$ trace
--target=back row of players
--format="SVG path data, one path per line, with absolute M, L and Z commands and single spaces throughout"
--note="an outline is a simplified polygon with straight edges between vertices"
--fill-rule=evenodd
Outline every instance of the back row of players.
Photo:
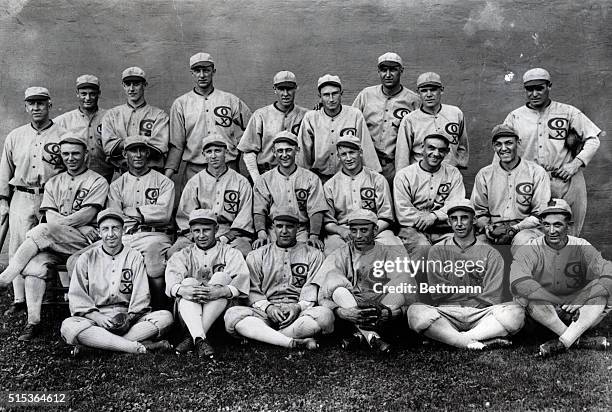
M 106 205 L 120 211 L 127 235 L 122 240 L 143 254 L 154 307 L 163 307 L 163 291 L 175 298 L 177 294 L 167 282 L 166 257 L 186 247 L 194 250 L 190 215 L 201 209 L 211 210 L 216 228 L 214 242 L 231 245 L 246 256 L 253 248 L 280 242 L 270 220 L 279 206 L 292 208 L 297 228 L 296 239 L 324 250 L 329 257 L 335 249 L 350 250 L 344 243 L 356 237 L 349 225 L 351 213 L 373 212 L 376 242 L 387 245 L 405 246 L 414 261 L 425 256 L 430 245 L 453 235 L 447 213 L 448 205 L 465 200 L 465 192 L 460 169 L 468 165 L 468 145 L 463 116 L 458 108 L 440 103 L 443 87 L 439 74 L 423 73 L 417 80 L 418 95 L 401 86 L 402 60 L 396 53 L 386 53 L 377 60 L 382 85 L 363 89 L 351 107 L 341 105 L 342 85 L 338 76 L 325 75 L 317 82 L 322 107 L 310 112 L 293 104 L 297 87 L 295 74 L 282 70 L 273 79 L 278 101 L 251 114 L 246 104 L 234 96 L 213 88 L 214 62 L 208 53 L 198 53 L 189 60 L 196 87 L 173 103 L 170 116 L 145 102 L 146 75 L 140 68 L 128 68 L 121 75 L 128 102 L 104 113 L 97 105 L 100 89 L 97 77 L 85 74 L 76 80 L 80 107 L 53 120 L 49 120 L 50 94 L 44 87 L 27 88 L 24 101 L 33 122 L 12 132 L 6 139 L 0 170 L 0 217 L 11 222 L 10 265 L 0 278 L 4 282 L 14 279 L 15 302 L 12 311 L 28 307 L 28 325 L 22 336 L 24 341 L 39 333 L 40 306 L 49 264 L 57 263 L 59 255 L 79 254 L 101 234 L 93 225 L 98 211 Z M 586 212 L 586 190 L 581 170 L 597 152 L 600 130 L 576 108 L 549 100 L 550 76 L 544 69 L 531 69 L 523 79 L 529 103 L 510 114 L 504 123 L 492 129 L 492 145 L 499 160 L 477 173 L 472 199 L 476 228 L 492 243 L 520 245 L 542 235 L 538 220 L 552 197 L 565 198 L 576 223 L 568 228 L 578 234 Z M 168 177 L 178 171 L 183 160 L 186 170 L 179 183 L 182 192 L 176 217 L 180 237 L 172 247 L 172 207 L 175 193 L 174 184 Z M 242 151 L 254 188 L 237 170 L 238 151 Z M 298 265 L 291 265 L 291 277 L 301 285 Z M 125 172 L 108 187 L 116 168 Z M 232 298 L 241 295 L 241 290 L 230 288 Z M 277 320 L 292 312 L 284 308 Z M 43 214 L 47 223 L 37 226 Z M 209 279 L 214 265 L 207 266 Z M 388 182 L 393 181 L 393 199 Z

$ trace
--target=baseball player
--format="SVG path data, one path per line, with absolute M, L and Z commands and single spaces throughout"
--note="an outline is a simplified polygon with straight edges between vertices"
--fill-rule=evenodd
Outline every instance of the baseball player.
M 540 218 L 545 235 L 532 240 L 515 254 L 510 273 L 511 291 L 533 319 L 555 333 L 559 337 L 540 345 L 539 356 L 546 357 L 563 352 L 572 347 L 602 350 L 609 350 L 610 344 L 605 336 L 583 337 L 583 333 L 597 325 L 612 310 L 612 263 L 602 258 L 601 254 L 588 241 L 568 234 L 573 223 L 571 207 L 564 199 L 552 199 L 540 213 Z
M 69 345 L 79 345 L 106 350 L 140 354 L 146 353 L 151 350 L 170 348 L 168 341 L 151 342 L 150 339 L 161 337 L 171 326 L 173 322 L 172 314 L 165 310 L 151 311 L 149 303 L 149 289 L 143 259 L 140 253 L 122 243 L 124 222 L 121 210 L 107 209 L 99 213 L 97 221 L 103 243 L 87 251 L 79 257 L 69 286 L 69 304 L 71 316 L 63 321 L 61 327 L 61 336 Z
M 519 245 L 526 244 L 530 239 L 541 236 L 542 232 L 538 229 L 539 221 L 537 216 L 546 206 L 551 197 L 550 181 L 544 169 L 535 163 L 522 158 L 518 154 L 518 148 L 520 144 L 520 139 L 515 130 L 507 125 L 503 124 L 495 126 L 492 132 L 492 147 L 500 160 L 481 169 L 476 176 L 471 198 L 473 204 L 476 211 L 476 224 L 480 230 L 484 232 L 488 240 L 494 244 L 511 245 L 512 255 Z
M 368 130 L 364 117 L 358 109 L 351 106 L 342 105 L 342 86 L 340 78 L 334 75 L 326 74 L 318 79 L 317 86 L 322 107 L 317 110 L 310 111 L 305 114 L 298 136 L 299 147 L 301 152 L 297 164 L 317 174 L 325 184 L 341 167 L 340 162 L 337 158 L 335 144 L 339 138 L 348 134 L 355 135 L 360 139 L 363 151 L 364 165 L 377 172 L 381 172 L 381 168 L 372 138 Z
M 189 237 L 190 232 L 189 217 L 194 210 L 203 208 L 212 210 L 217 218 L 218 225 L 216 233 L 218 242 L 237 248 L 245 257 L 251 250 L 251 239 L 253 232 L 253 223 L 252 210 L 253 196 L 251 186 L 246 178 L 227 166 L 225 161 L 226 151 L 226 140 L 220 135 L 215 133 L 207 136 L 203 139 L 204 156 L 207 162 L 206 169 L 198 173 L 187 182 L 182 194 L 176 216 L 176 222 L 179 229 L 179 238 L 169 252 L 169 256 L 193 242 Z
M 297 210 L 299 218 L 299 226 L 297 236 L 298 242 L 306 242 L 323 251 L 324 245 L 320 238 L 324 215 L 328 209 L 320 179 L 312 172 L 296 165 L 296 156 L 299 152 L 297 137 L 289 131 L 281 131 L 275 137 L 273 143 L 274 155 L 278 162 L 278 166 L 262 175 L 253 188 L 253 212 L 254 224 L 257 237 L 253 244 L 253 248 L 256 249 L 275 240 L 275 233 L 269 222 L 270 211 L 273 205 L 291 207 Z
M 65 169 L 60 156 L 58 142 L 66 130 L 49 119 L 49 113 L 52 106 L 49 91 L 42 87 L 30 87 L 25 90 L 25 109 L 30 119 L 30 123 L 13 130 L 6 138 L 0 163 L 0 225 L 10 225 L 9 260 L 11 260 L 20 245 L 24 242 L 27 231 L 39 223 L 41 215 L 39 209 L 43 196 L 43 187 L 50 178 Z M 26 310 L 24 280 L 22 276 L 16 276 L 13 282 L 14 301 L 4 314 L 8 315 Z
M 334 317 L 330 309 L 316 305 L 318 289 L 311 281 L 323 262 L 324 256 L 322 252 L 303 243 L 297 243 L 296 237 L 299 226 L 299 217 L 293 208 L 279 207 L 274 213 L 273 223 L 277 242 L 268 244 L 248 254 L 246 260 L 250 273 L 249 307 L 237 306 L 228 309 L 224 318 L 227 331 L 234 336 L 242 336 L 274 345 L 293 348 L 317 349 L 317 342 L 313 337 L 321 333 L 328 334 L 333 331 Z
M 433 134 L 425 137 L 422 143 L 422 150 L 423 156 L 421 160 L 398 171 L 394 180 L 394 191 L 395 211 L 400 229 L 398 236 L 403 241 L 406 248 L 411 257 L 416 260 L 426 255 L 429 246 L 452 233 L 448 223 L 446 210 L 448 203 L 465 198 L 465 190 L 462 176 L 458 169 L 450 164 L 442 162 L 449 151 L 450 143 L 445 135 Z
M 360 110 L 363 114 L 375 147 L 382 170 L 383 175 L 391 186 L 395 173 L 395 158 L 397 134 L 401 120 L 409 113 L 419 108 L 420 104 L 420 99 L 418 95 L 401 84 L 401 78 L 404 68 L 402 58 L 397 54 L 390 51 L 378 57 L 378 74 L 381 81 L 380 85 L 367 87 L 358 94 L 352 105 Z
M 110 183 L 112 179 L 114 171 L 114 166 L 106 160 L 106 155 L 103 150 L 101 137 L 102 129 L 102 119 L 106 112 L 105 109 L 99 108 L 98 103 L 101 92 L 99 79 L 95 76 L 86 74 L 79 76 L 76 80 L 76 94 L 79 104 L 77 109 L 67 112 L 55 118 L 54 122 L 71 132 L 86 137 L 88 144 L 89 163 L 88 168 L 102 175 Z
M 227 148 L 226 162 L 233 169 L 238 171 L 238 159 L 239 155 L 237 147 L 239 141 L 251 116 L 251 110 L 242 100 L 230 93 L 214 88 L 213 80 L 216 70 L 213 59 L 209 53 L 197 53 L 191 57 L 189 62 L 194 84 L 194 89 L 177 98 L 172 105 L 170 112 L 170 150 L 165 167 L 166 176 L 170 177 L 179 170 L 182 160 L 186 163 L 182 186 L 197 173 L 205 168 L 206 161 L 203 155 L 203 138 L 215 133 L 224 137 Z
M 28 313 L 28 322 L 19 340 L 30 341 L 40 333 L 40 311 L 50 265 L 58 263 L 61 258 L 58 254 L 67 257 L 97 240 L 98 235 L 94 226 L 97 213 L 104 207 L 109 187 L 105 179 L 97 173 L 87 169 L 87 153 L 88 145 L 86 137 L 65 132 L 59 143 L 59 152 L 67 170 L 51 178 L 45 185 L 43 199 L 39 208 L 47 221 L 38 225 L 28 231 L 25 238 L 13 256 L 8 267 L 0 275 L 0 285 L 8 283 L 21 274 L 25 277 L 25 291 Z
M 325 240 L 325 254 L 328 255 L 336 249 L 343 246 L 351 240 L 351 232 L 347 223 L 347 218 L 353 210 L 363 209 L 372 210 L 378 217 L 375 241 L 385 245 L 402 245 L 402 241 L 394 235 L 390 228 L 394 221 L 393 206 L 389 186 L 386 180 L 382 175 L 363 166 L 361 145 L 357 136 L 347 135 L 340 138 L 336 144 L 339 158 L 342 163 L 342 170 L 336 173 L 323 187 L 329 210 L 324 219 L 325 229 L 328 235 Z
M 526 72 L 523 77 L 523 82 L 526 93 L 527 103 L 509 114 L 503 122 L 514 128 L 521 139 L 519 154 L 524 159 L 536 162 L 547 170 L 551 179 L 551 192 L 554 197 L 563 198 L 570 204 L 575 222 L 570 229 L 570 235 L 578 236 L 583 226 L 587 208 L 587 191 L 582 169 L 586 167 L 597 151 L 600 144 L 599 136 L 604 134 L 587 116 L 573 106 L 550 100 L 549 94 L 552 86 L 550 74 L 543 68 L 534 68 Z
M 217 214 L 210 209 L 195 209 L 189 216 L 189 222 L 194 244 L 172 255 L 168 262 L 165 275 L 167 296 L 176 298 L 178 311 L 187 327 L 189 336 L 175 348 L 180 352 L 186 352 L 195 346 L 199 357 L 213 358 L 216 352 L 205 336 L 216 319 L 223 314 L 230 301 L 238 297 L 245 298 L 249 292 L 249 271 L 244 259 L 238 250 L 216 240 L 216 233 L 218 228 Z
M 524 310 L 519 304 L 512 302 L 503 302 L 504 262 L 499 252 L 476 237 L 474 222 L 475 211 L 469 200 L 463 199 L 448 204 L 447 214 L 449 223 L 453 231 L 453 236 L 445 238 L 430 248 L 427 260 L 427 269 L 428 289 L 434 288 L 435 292 L 430 294 L 434 302 L 434 306 L 418 303 L 411 305 L 407 311 L 408 325 L 415 331 L 435 340 L 457 347 L 478 350 L 511 345 L 511 341 L 504 338 L 519 331 L 524 322 Z M 449 287 L 448 292 L 440 287 Z
M 254 112 L 248 123 L 237 148 L 243 153 L 244 161 L 253 182 L 257 181 L 261 174 L 270 170 L 277 165 L 273 150 L 273 140 L 278 132 L 287 130 L 297 135 L 303 118 L 308 109 L 295 105 L 295 96 L 298 88 L 295 74 L 289 71 L 280 71 L 274 77 L 274 90 L 278 100 L 272 104 L 259 109 Z
M 395 161 L 396 170 L 400 170 L 409 165 L 417 162 L 423 157 L 422 142 L 427 135 L 434 134 L 440 134 L 446 136 L 450 143 L 450 150 L 445 162 L 460 169 L 467 168 L 469 156 L 468 138 L 463 113 L 458 107 L 440 103 L 444 88 L 440 77 L 437 73 L 427 72 L 420 75 L 417 80 L 417 88 L 421 101 L 421 107 L 405 116 L 399 125 Z
M 145 100 L 145 90 L 148 85 L 145 72 L 140 67 L 129 67 L 122 72 L 122 83 L 127 99 L 127 103 L 108 110 L 102 120 L 102 144 L 105 154 L 121 173 L 128 171 L 123 155 L 124 141 L 128 136 L 137 135 L 142 135 L 146 137 L 148 143 L 152 150 L 149 161 L 150 167 L 163 172 L 165 158 L 168 153 L 169 137 L 169 117 L 163 110 L 148 104 Z
M 312 282 L 320 287 L 319 294 L 319 304 L 333 310 L 337 326 L 347 326 L 354 332 L 351 337 L 343 341 L 343 348 L 348 349 L 357 344 L 367 342 L 370 347 L 379 353 L 388 354 L 392 347 L 380 337 L 386 332 L 396 332 L 399 327 L 398 321 L 404 317 L 406 307 L 415 300 L 416 284 L 407 265 L 388 265 L 387 262 L 407 262 L 409 258 L 404 247 L 393 247 L 380 245 L 374 241 L 378 217 L 372 211 L 359 209 L 352 212 L 347 220 L 354 241 L 338 249 L 327 257 Z

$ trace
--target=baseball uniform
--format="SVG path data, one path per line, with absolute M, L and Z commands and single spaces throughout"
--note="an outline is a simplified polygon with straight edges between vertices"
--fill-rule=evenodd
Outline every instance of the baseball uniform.
M 165 167 L 178 172 L 182 160 L 187 163 L 185 171 L 185 181 L 189 180 L 194 175 L 205 168 L 202 139 L 212 133 L 218 133 L 227 139 L 226 163 L 236 162 L 238 158 L 238 151 L 237 146 L 243 134 L 245 127 L 251 116 L 251 110 L 242 100 L 230 93 L 215 89 L 206 96 L 200 95 L 193 90 L 179 97 L 173 102 L 170 112 L 170 141 L 171 151 Z
M 189 233 L 189 214 L 196 209 L 211 209 L 217 217 L 218 225 L 217 237 L 226 236 L 231 246 L 235 247 L 245 255 L 252 250 L 249 239 L 253 233 L 253 218 L 252 214 L 253 196 L 251 187 L 247 179 L 229 167 L 224 174 L 217 178 L 213 176 L 205 169 L 198 173 L 187 182 L 182 194 L 176 216 L 176 221 L 181 237 L 177 241 L 173 251 L 190 243 L 184 236 Z
M 308 238 L 310 225 L 310 219 L 315 213 L 327 212 L 328 208 L 325 199 L 321 182 L 317 175 L 303 168 L 298 166 L 294 172 L 288 176 L 283 175 L 277 167 L 263 174 L 253 187 L 253 214 L 257 226 L 259 221 L 269 217 L 271 212 L 272 205 L 276 204 L 297 209 L 299 221 L 298 242 L 306 242 Z M 275 235 L 267 218 L 265 227 L 255 227 L 256 232 L 268 228 L 271 240 L 275 241 Z
M 601 144 L 598 135 L 602 132 L 591 120 L 575 107 L 554 101 L 549 104 L 541 113 L 525 105 L 515 110 L 508 115 L 504 122 L 516 130 L 521 140 L 519 147 L 519 154 L 522 158 L 533 161 L 542 166 L 547 170 L 555 170 L 577 158 L 581 160 L 586 168 Z M 551 176 L 551 189 L 553 197 L 565 199 L 570 205 L 574 219 L 574 224 L 569 233 L 577 236 L 582 229 L 586 213 L 587 198 L 586 185 L 582 170 L 580 169 L 567 183 L 558 178 Z M 577 154 L 573 154 L 566 141 L 574 133 L 583 147 Z
M 297 105 L 290 111 L 286 113 L 278 109 L 275 104 L 271 104 L 255 111 L 249 121 L 237 147 L 243 153 L 253 152 L 257 154 L 257 163 L 260 174 L 270 170 L 276 166 L 277 162 L 273 154 L 273 140 L 277 133 L 284 130 L 288 130 L 297 136 L 302 121 L 307 109 Z
M 529 239 L 540 236 L 542 232 L 538 229 L 539 224 L 538 213 L 544 209 L 551 198 L 550 181 L 544 169 L 535 163 L 521 158 L 518 164 L 514 169 L 507 171 L 502 168 L 499 162 L 486 166 L 477 173 L 471 197 L 476 213 L 476 222 L 479 227 L 484 227 L 488 224 L 494 224 L 498 222 L 513 222 L 519 232 L 512 239 L 513 251 L 516 250 L 515 246 L 527 243 Z
M 493 318 L 502 325 L 503 329 L 494 332 L 486 331 L 489 339 L 498 336 L 504 336 L 518 332 L 524 323 L 524 310 L 520 305 L 510 302 L 503 304 L 504 263 L 502 256 L 491 246 L 477 239 L 465 248 L 460 247 L 453 237 L 447 237 L 431 247 L 428 254 L 427 265 L 427 283 L 429 287 L 436 287 L 436 292 L 430 294 L 435 306 L 417 303 L 410 307 L 407 314 L 410 327 L 418 333 L 426 331 L 437 319 L 444 318 L 450 323 L 455 331 L 469 331 Z M 454 287 L 459 289 L 446 291 L 442 290 L 438 291 L 441 286 Z M 446 343 L 462 346 L 450 339 Z
M 102 120 L 102 146 L 107 157 L 117 159 L 115 163 L 121 166 L 123 171 L 127 170 L 122 154 L 123 142 L 128 136 L 137 135 L 146 136 L 148 145 L 152 148 L 148 164 L 158 170 L 163 170 L 165 158 L 168 153 L 169 137 L 169 117 L 164 111 L 145 102 L 136 108 L 127 103 L 108 110 Z
M 314 172 L 325 181 L 332 177 L 341 167 L 341 163 L 337 156 L 336 143 L 339 137 L 348 134 L 356 135 L 361 141 L 364 165 L 378 172 L 382 171 L 375 148 L 363 116 L 359 110 L 351 106 L 342 105 L 341 111 L 333 117 L 328 116 L 323 108 L 306 112 L 298 136 L 300 151 L 296 160 L 298 165 Z
M 118 313 L 125 312 L 138 318 L 123 338 L 135 343 L 125 342 L 125 350 L 135 352 L 138 346 L 135 342 L 160 336 L 171 327 L 173 320 L 171 313 L 165 310 L 150 312 L 150 304 L 149 287 L 143 259 L 139 252 L 126 246 L 116 255 L 110 255 L 100 245 L 80 255 L 74 270 L 69 289 L 69 308 L 72 316 L 64 320 L 61 327 L 61 335 L 66 342 L 73 345 L 86 343 L 82 333 L 88 329 L 99 328 L 95 322 L 85 317 L 89 313 L 96 311 L 111 317 Z M 101 341 L 96 347 L 112 350 L 120 350 L 118 346 L 105 347 Z M 143 327 L 142 323 L 149 323 L 148 327 Z
M 364 88 L 357 96 L 352 105 L 362 112 L 382 168 L 382 173 L 390 183 L 395 175 L 395 158 L 398 129 L 402 119 L 409 113 L 419 108 L 420 104 L 420 98 L 416 93 L 402 86 L 400 91 L 394 95 L 390 96 L 384 93 L 381 84 Z
M 398 171 L 394 180 L 394 193 L 395 211 L 398 223 L 401 228 L 399 235 L 410 253 L 415 252 L 416 246 L 426 246 L 448 235 L 451 231 L 447 221 L 447 204 L 465 198 L 465 190 L 462 175 L 456 167 L 446 163 L 442 163 L 438 171 L 432 173 L 421 168 L 420 161 Z M 434 213 L 436 217 L 435 223 L 423 232 L 418 231 L 415 227 L 416 220 L 420 214 Z
M 80 136 L 85 137 L 88 144 L 88 149 L 89 159 L 88 168 L 100 174 L 110 182 L 113 176 L 114 170 L 114 166 L 108 162 L 102 144 L 102 120 L 107 110 L 99 108 L 94 115 L 90 117 L 78 108 L 65 113 L 55 118 L 54 122 L 67 130 Z
M 329 333 L 333 330 L 333 313 L 327 308 L 314 306 L 317 300 L 318 287 L 310 282 L 323 263 L 324 257 L 322 252 L 303 243 L 299 243 L 289 248 L 283 248 L 274 243 L 270 243 L 249 253 L 246 259 L 250 274 L 250 282 L 249 303 L 253 307 L 237 306 L 228 310 L 225 316 L 226 329 L 233 335 L 238 335 L 235 329 L 236 324 L 248 316 L 255 316 L 265 321 L 270 327 L 272 325 L 265 311 L 270 304 L 285 306 L 298 303 L 302 311 L 298 317 L 312 317 L 317 323 L 317 327 L 304 333 L 298 333 L 300 338 L 313 335 L 320 332 Z M 297 318 L 294 323 L 302 321 Z M 291 324 L 285 328 L 292 328 Z
M 324 224 L 332 222 L 348 228 L 348 215 L 355 210 L 362 209 L 370 210 L 376 214 L 379 220 L 383 220 L 391 224 L 395 223 L 390 189 L 387 180 L 380 174 L 364 166 L 356 176 L 349 176 L 341 170 L 323 185 L 323 189 L 329 210 L 324 219 Z M 384 245 L 402 245 L 401 240 L 395 236 L 391 230 L 384 230 L 377 235 L 375 240 Z M 329 234 L 325 240 L 326 255 L 345 244 L 341 237 L 335 234 Z
M 447 137 L 450 143 L 449 152 L 443 162 L 459 168 L 467 168 L 469 156 L 468 138 L 462 111 L 456 106 L 441 104 L 440 111 L 435 114 L 430 114 L 420 109 L 414 111 L 405 116 L 399 125 L 395 161 L 395 166 L 398 171 L 405 167 L 421 160 L 423 155 L 423 149 L 422 144 L 426 136 L 432 134 L 441 134 Z

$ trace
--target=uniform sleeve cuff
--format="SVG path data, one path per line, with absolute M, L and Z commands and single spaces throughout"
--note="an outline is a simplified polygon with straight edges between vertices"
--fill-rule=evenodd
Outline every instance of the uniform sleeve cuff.
M 231 299 L 236 298 L 240 294 L 238 290 L 235 286 L 231 285 L 227 285 L 227 286 L 230 290 L 231 294 L 232 294 Z

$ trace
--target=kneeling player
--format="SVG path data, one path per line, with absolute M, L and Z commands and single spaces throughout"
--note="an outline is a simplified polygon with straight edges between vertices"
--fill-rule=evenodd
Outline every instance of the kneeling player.
M 453 231 L 453 237 L 447 238 L 432 247 L 429 252 L 427 261 L 428 283 L 429 288 L 437 288 L 435 293 L 431 293 L 435 306 L 416 303 L 409 308 L 407 313 L 409 326 L 415 331 L 428 337 L 456 347 L 479 350 L 497 346 L 509 346 L 512 342 L 501 338 L 517 332 L 522 327 L 524 320 L 524 311 L 521 306 L 515 303 L 502 303 L 504 268 L 503 260 L 499 252 L 476 237 L 474 222 L 475 210 L 468 199 L 449 203 L 447 213 L 449 222 Z
M 359 209 L 350 213 L 347 220 L 351 233 L 352 241 L 338 249 L 328 256 L 313 280 L 319 287 L 319 301 L 321 305 L 332 309 L 338 321 L 343 322 L 353 331 L 353 335 L 343 341 L 343 347 L 347 349 L 357 344 L 367 342 L 372 349 L 384 354 L 389 353 L 392 347 L 381 338 L 380 334 L 397 325 L 395 322 L 404 316 L 406 307 L 416 299 L 416 284 L 408 265 L 409 259 L 404 246 L 384 246 L 374 241 L 377 230 L 378 216 L 370 210 Z
M 229 309 L 225 316 L 226 328 L 230 334 L 243 336 L 278 346 L 296 348 L 317 349 L 317 344 L 313 336 L 322 333 L 332 333 L 334 318 L 330 309 L 316 305 L 318 287 L 310 282 L 323 262 L 324 256 L 322 252 L 304 243 L 297 243 L 297 233 L 299 226 L 299 218 L 297 212 L 291 208 L 281 207 L 276 210 L 273 217 L 273 225 L 276 241 L 250 252 L 246 259 L 251 277 L 249 300 L 253 307 L 237 306 Z
M 122 240 L 124 220 L 121 211 L 110 209 L 98 213 L 99 231 L 103 244 L 87 251 L 78 258 L 71 280 L 69 291 L 69 304 L 72 317 L 65 319 L 61 327 L 61 334 L 65 341 L 72 345 L 82 345 L 95 348 L 132 353 L 145 353 L 150 350 L 171 348 L 167 341 L 151 342 L 147 339 L 160 337 L 173 323 L 172 313 L 164 310 L 150 312 L 150 299 L 148 279 L 142 256 L 138 251 L 123 245 Z
M 214 358 L 215 351 L 208 341 L 206 335 L 214 322 L 222 315 L 231 300 L 237 297 L 246 297 L 249 291 L 249 272 L 243 257 L 239 250 L 216 240 L 218 225 L 216 213 L 209 209 L 196 209 L 189 214 L 190 231 L 195 243 L 172 255 L 168 262 L 165 275 L 167 296 L 177 298 L 177 308 L 190 334 L 175 348 L 179 353 L 191 351 L 194 343 L 199 357 Z
M 611 346 L 605 337 L 581 337 L 584 332 L 598 324 L 612 308 L 612 263 L 604 259 L 601 254 L 585 239 L 567 235 L 573 222 L 571 208 L 565 200 L 553 198 L 540 214 L 540 219 L 545 235 L 532 240 L 518 250 L 511 267 L 510 279 L 512 292 L 520 303 L 526 306 L 527 313 L 535 320 L 554 332 L 559 337 L 540 345 L 539 356 L 546 357 L 565 351 L 572 346 L 581 348 L 606 350 Z

